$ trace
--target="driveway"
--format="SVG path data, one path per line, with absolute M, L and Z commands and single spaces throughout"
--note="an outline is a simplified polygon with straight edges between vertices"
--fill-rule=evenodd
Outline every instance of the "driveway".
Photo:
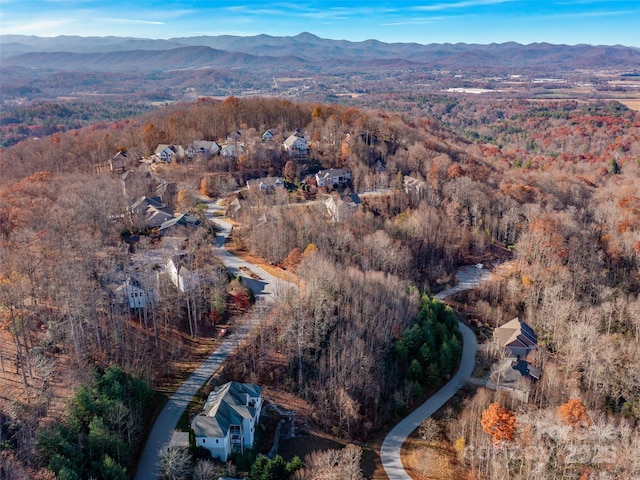
M 462 357 L 459 369 L 452 379 L 392 429 L 385 438 L 381 447 L 380 456 L 385 471 L 390 480 L 412 480 L 403 467 L 401 456 L 401 449 L 408 436 L 426 419 L 440 408 L 467 382 L 474 370 L 477 345 L 475 334 L 464 323 L 458 322 L 463 339 L 463 346 Z M 434 297 L 441 301 L 448 296 L 461 291 L 477 287 L 480 283 L 491 278 L 491 272 L 483 268 L 470 266 L 460 268 L 456 273 L 459 283 L 454 287 L 439 293 Z
M 233 275 L 242 275 L 245 283 L 252 291 L 256 297 L 257 305 L 248 319 L 234 327 L 232 332 L 212 354 L 191 374 L 169 400 L 155 421 L 139 461 L 135 480 L 151 480 L 159 478 L 159 468 L 158 459 L 160 450 L 169 440 L 183 412 L 199 389 L 216 371 L 233 351 L 260 322 L 265 312 L 274 301 L 276 295 L 284 294 L 292 288 L 296 288 L 293 284 L 274 277 L 267 272 L 229 253 L 224 246 L 225 241 L 231 232 L 232 224 L 216 216 L 215 212 L 221 209 L 219 205 L 207 200 L 207 218 L 219 226 L 220 231 L 215 240 L 213 248 L 214 255 L 218 256 Z M 260 278 L 251 279 L 245 275 L 249 270 Z

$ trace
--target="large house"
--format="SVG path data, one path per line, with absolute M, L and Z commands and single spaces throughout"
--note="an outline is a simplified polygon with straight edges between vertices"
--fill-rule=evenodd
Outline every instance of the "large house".
M 152 228 L 158 227 L 164 222 L 172 218 L 173 218 L 173 210 L 162 202 L 161 197 L 149 197 L 143 196 L 133 203 L 130 210 L 132 222 L 137 226 L 141 227 L 144 226 Z
M 355 213 L 362 203 L 360 197 L 354 193 L 353 194 L 341 196 L 332 195 L 326 200 L 325 205 L 330 217 L 333 222 L 341 222 L 345 220 Z
M 198 274 L 195 270 L 193 264 L 193 254 L 183 253 L 182 254 L 171 256 L 165 263 L 165 269 L 174 285 L 183 293 L 193 290 L 198 285 L 200 278 Z
M 517 317 L 494 330 L 494 338 L 498 343 L 499 347 L 503 348 L 513 356 L 517 358 L 526 359 L 529 353 L 537 347 L 537 337 L 534 331 L 530 326 Z
M 152 206 L 159 209 L 166 207 L 159 196 L 152 197 L 142 196 L 132 204 L 131 209 L 131 214 L 135 216 L 142 217 L 146 214 L 149 207 Z
M 262 141 L 273 141 L 275 137 L 278 133 L 276 129 L 271 128 L 265 131 L 262 136 Z
M 317 187 L 338 186 L 342 186 L 346 184 L 350 180 L 351 176 L 349 171 L 345 169 L 328 169 L 324 170 L 321 170 L 315 175 Z
M 158 227 L 158 233 L 165 235 L 171 232 L 173 232 L 183 227 L 188 229 L 197 227 L 201 225 L 200 219 L 196 216 L 183 213 L 175 213 L 172 218 L 165 221 Z
M 218 154 L 220 150 L 220 146 L 214 141 L 209 141 L 199 140 L 197 141 L 193 141 L 192 144 L 187 147 L 187 157 L 192 158 L 198 155 L 210 156 Z
M 308 149 L 306 139 L 298 135 L 292 134 L 284 141 L 283 146 L 285 151 L 291 156 L 298 156 L 302 157 L 307 155 L 307 151 Z
M 143 288 L 140 282 L 133 277 L 129 276 L 115 291 L 115 292 L 119 300 L 133 310 L 136 309 L 144 309 L 151 300 L 149 293 Z
M 404 176 L 403 183 L 404 189 L 407 194 L 413 197 L 418 197 L 422 196 L 427 189 L 427 183 L 414 177 L 408 176 Z
M 499 348 L 504 349 L 507 356 L 493 365 L 486 383 L 487 388 L 508 391 L 513 397 L 525 402 L 528 401 L 532 383 L 540 379 L 541 370 L 530 363 L 527 358 L 530 352 L 537 347 L 537 336 L 531 327 L 517 317 L 494 330 L 494 340 Z
M 169 207 L 166 206 L 160 207 L 161 208 L 151 205 L 147 209 L 145 216 L 145 222 L 147 227 L 152 228 L 157 228 L 161 227 L 164 223 L 174 218 L 173 210 Z
M 275 188 L 279 188 L 284 187 L 284 179 L 280 177 L 264 177 L 259 179 L 247 180 L 247 186 L 250 191 L 259 191 L 264 193 L 268 193 L 273 192 Z
M 184 157 L 184 150 L 182 146 L 178 145 L 173 145 L 161 144 L 156 148 L 155 153 L 156 157 L 160 160 L 170 163 L 179 157 Z
M 243 144 L 239 143 L 230 143 L 222 146 L 220 151 L 220 155 L 224 157 L 237 157 L 245 153 L 245 148 Z
M 226 462 L 233 451 L 243 452 L 245 448 L 252 448 L 254 441 L 256 428 L 258 424 L 262 406 L 261 387 L 251 384 L 245 384 L 232 381 L 218 387 L 210 393 L 201 413 L 195 416 L 191 422 L 191 428 L 194 433 L 196 446 L 208 449 L 213 457 Z

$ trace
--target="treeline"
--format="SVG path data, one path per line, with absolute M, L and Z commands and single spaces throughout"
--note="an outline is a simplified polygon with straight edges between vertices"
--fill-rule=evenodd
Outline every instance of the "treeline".
M 156 108 L 152 106 L 150 102 L 134 101 L 103 101 L 83 102 L 72 101 L 63 103 L 43 102 L 36 103 L 25 106 L 18 106 L 3 112 L 0 116 L 0 147 L 6 148 L 29 138 L 49 136 L 55 133 L 78 129 L 101 122 L 112 122 L 126 119 L 146 113 Z
M 41 429 L 37 441 L 39 453 L 44 462 L 57 478 L 66 480 L 83 479 L 125 480 L 132 466 L 131 461 L 136 458 L 136 446 L 140 445 L 141 435 L 146 421 L 153 396 L 153 392 L 146 383 L 139 379 L 126 374 L 116 367 L 110 367 L 103 371 L 96 370 L 92 381 L 78 388 L 63 419 Z

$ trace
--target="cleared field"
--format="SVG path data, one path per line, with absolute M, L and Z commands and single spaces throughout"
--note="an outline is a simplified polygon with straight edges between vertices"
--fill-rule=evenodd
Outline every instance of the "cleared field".
M 633 110 L 640 111 L 640 99 L 615 99 L 615 100 Z

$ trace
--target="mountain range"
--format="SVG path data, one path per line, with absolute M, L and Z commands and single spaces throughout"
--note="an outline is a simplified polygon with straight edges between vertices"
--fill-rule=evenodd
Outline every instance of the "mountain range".
M 226 35 L 173 38 L 162 40 L 122 37 L 92 37 L 62 36 L 49 38 L 33 36 L 0 35 L 0 66 L 63 71 L 81 71 L 142 72 L 210 68 L 237 68 L 253 70 L 269 68 L 295 68 L 306 70 L 334 68 L 338 69 L 395 68 L 432 68 L 449 69 L 470 67 L 479 68 L 542 68 L 546 70 L 563 69 L 610 69 L 631 70 L 640 68 L 640 49 L 634 47 L 593 45 L 555 45 L 546 43 L 520 44 L 513 42 L 486 45 L 457 43 L 451 44 L 386 43 L 375 40 L 359 42 L 324 39 L 309 33 L 302 33 L 291 37 L 279 37 L 260 35 L 246 37 Z

